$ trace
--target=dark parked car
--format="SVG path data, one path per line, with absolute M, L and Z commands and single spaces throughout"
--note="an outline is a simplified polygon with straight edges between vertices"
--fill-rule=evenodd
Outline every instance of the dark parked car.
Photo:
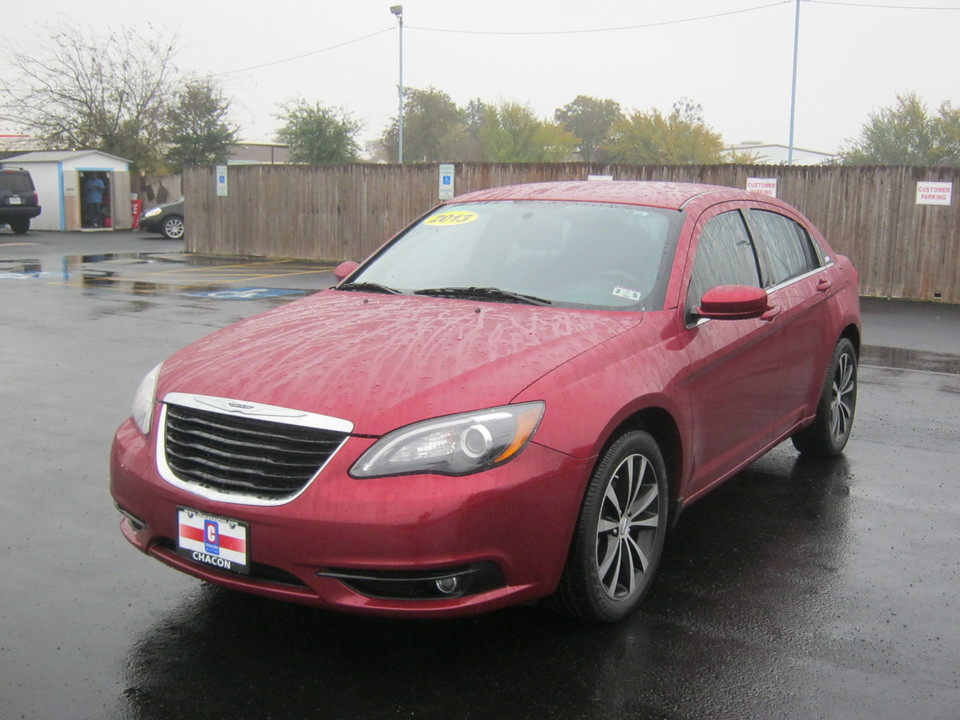
M 176 353 L 147 375 L 135 395 L 133 414 L 115 433 L 111 461 L 111 492 L 123 516 L 121 531 L 138 549 L 181 571 L 225 587 L 292 602 L 363 613 L 430 616 L 464 615 L 549 597 L 559 609 L 590 620 L 615 621 L 633 611 L 650 587 L 669 526 L 684 509 L 786 438 L 810 455 L 839 455 L 850 437 L 856 402 L 860 322 L 856 271 L 798 211 L 777 199 L 723 187 L 641 182 L 566 182 L 502 187 L 463 195 L 414 222 L 361 265 L 343 264 L 340 285 L 212 334 Z
M 41 208 L 36 190 L 29 172 L 23 169 L 13 168 L 1 168 L 0 173 L 0 225 L 7 224 L 15 234 L 23 234 L 29 231 L 31 219 L 38 216 L 41 212 Z
M 184 199 L 159 205 L 145 212 L 139 223 L 139 229 L 144 232 L 159 233 L 168 239 L 182 239 L 185 233 L 184 216 Z

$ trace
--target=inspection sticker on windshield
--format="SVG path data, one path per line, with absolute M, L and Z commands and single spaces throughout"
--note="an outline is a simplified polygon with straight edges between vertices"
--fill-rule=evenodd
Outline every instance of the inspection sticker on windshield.
M 636 302 L 639 302 L 642 296 L 640 292 L 619 286 L 614 288 L 612 295 Z
M 479 215 L 471 211 L 446 211 L 433 215 L 425 220 L 424 224 L 430 226 L 442 226 L 447 227 L 463 225 L 470 223 L 478 219 Z
M 230 572 L 245 574 L 249 574 L 248 533 L 248 525 L 244 522 L 206 514 L 188 508 L 178 507 L 178 535 L 177 550 L 179 554 L 192 561 Z

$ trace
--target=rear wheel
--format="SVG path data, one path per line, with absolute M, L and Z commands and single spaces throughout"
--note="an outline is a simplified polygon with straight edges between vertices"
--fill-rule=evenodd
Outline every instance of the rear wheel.
M 16 234 L 26 234 L 29 230 L 30 226 L 30 222 L 29 218 L 17 218 L 9 221 L 10 229 Z
M 175 215 L 170 215 L 163 221 L 161 231 L 165 238 L 174 240 L 181 239 L 184 235 L 184 223 L 182 217 Z
M 858 359 L 853 343 L 844 337 L 837 343 L 825 379 L 818 405 L 816 417 L 813 423 L 793 436 L 792 441 L 797 450 L 804 454 L 823 457 L 835 456 L 842 453 L 851 433 L 855 413 L 857 396 L 857 375 Z
M 604 454 L 593 473 L 581 510 L 567 565 L 554 602 L 562 611 L 593 621 L 614 622 L 626 617 L 639 605 L 649 588 L 658 565 L 667 528 L 667 487 L 665 463 L 656 442 L 646 432 L 632 431 L 618 437 Z

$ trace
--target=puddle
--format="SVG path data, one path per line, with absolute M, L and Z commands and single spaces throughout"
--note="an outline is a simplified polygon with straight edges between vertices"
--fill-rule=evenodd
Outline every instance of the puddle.
M 177 294 L 192 297 L 203 297 L 218 300 L 252 300 L 272 298 L 291 299 L 309 294 L 323 288 L 327 284 L 315 282 L 317 277 L 332 268 L 295 262 L 252 258 L 201 257 L 178 253 L 105 253 L 100 254 L 64 256 L 61 271 L 63 281 L 89 288 L 102 289 L 141 295 Z M 290 275 L 315 278 L 310 288 L 268 287 L 249 284 L 259 279 L 273 280 L 275 284 Z
M 0 261 L 0 279 L 33 279 L 42 277 L 47 274 L 42 270 L 41 261 L 38 259 L 5 259 Z

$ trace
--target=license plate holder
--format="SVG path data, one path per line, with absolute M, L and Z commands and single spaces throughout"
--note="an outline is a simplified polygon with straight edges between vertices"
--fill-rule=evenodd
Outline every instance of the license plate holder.
M 249 550 L 249 524 L 242 521 L 211 514 L 184 507 L 177 507 L 178 534 L 177 539 L 177 553 L 195 563 L 227 572 L 246 575 L 250 573 Z

